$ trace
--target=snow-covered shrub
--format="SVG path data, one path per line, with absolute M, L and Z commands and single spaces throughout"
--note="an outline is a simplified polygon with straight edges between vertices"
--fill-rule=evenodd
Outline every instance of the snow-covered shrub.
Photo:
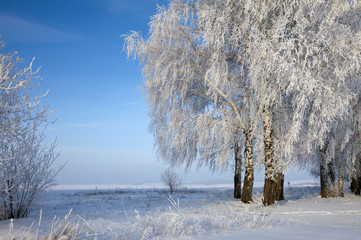
M 74 240 L 78 239 L 82 237 L 88 239 L 97 239 L 96 234 L 91 231 L 89 232 L 90 225 L 83 219 L 78 216 L 77 218 L 72 218 L 71 215 L 72 211 L 68 211 L 70 212 L 62 219 L 54 217 L 51 227 L 46 234 L 41 237 L 42 240 L 57 240 L 59 239 Z
M 35 130 L 31 135 L 32 140 L 30 140 L 25 148 L 21 141 L 14 141 L 6 147 L 2 146 L 1 150 L 1 154 L 10 157 L 11 159 L 3 162 L 0 166 L 0 199 L 2 207 L 0 215 L 0 219 L 21 218 L 27 216 L 30 208 L 35 198 L 40 191 L 46 190 L 54 185 L 55 178 L 59 170 L 56 170 L 51 167 L 59 154 L 54 153 L 55 144 L 50 146 L 43 146 L 42 143 L 44 136 L 37 136 Z
M 170 193 L 171 196 L 175 190 L 181 186 L 181 180 L 179 176 L 174 170 L 175 169 L 168 168 L 162 173 L 161 178 L 162 182 L 169 187 Z
M 52 165 L 58 156 L 55 150 L 56 144 L 46 145 L 43 127 L 44 123 L 48 122 L 49 113 L 47 104 L 42 104 L 41 100 L 48 94 L 42 95 L 37 89 L 40 83 L 37 71 L 33 71 L 31 62 L 29 67 L 21 69 L 21 60 L 14 54 L 5 54 L 0 52 L 0 164 L 0 220 L 6 219 L 27 217 L 30 206 L 38 193 L 43 190 L 49 189 L 54 183 L 55 177 L 60 170 L 53 170 Z M 0 41 L 0 50 L 2 49 L 2 45 Z
M 157 237 L 174 238 L 176 237 L 199 236 L 211 233 L 215 233 L 237 229 L 241 227 L 249 229 L 272 226 L 279 224 L 279 220 L 273 220 L 268 218 L 264 213 L 257 211 L 253 211 L 253 208 L 264 208 L 261 202 L 247 205 L 237 202 L 237 204 L 240 204 L 239 211 L 232 211 L 233 207 L 228 203 L 214 203 L 209 206 L 199 207 L 195 213 L 193 209 L 181 208 L 179 202 L 170 197 L 171 206 L 165 211 L 158 210 L 156 214 L 142 216 L 136 209 L 136 222 L 132 223 L 128 231 L 124 233 L 122 239 L 156 239 Z
M 34 223 L 28 228 L 22 230 L 19 237 L 19 233 L 15 233 L 13 229 L 14 227 L 13 220 L 11 220 L 10 225 L 9 233 L 7 237 L 8 240 L 29 240 L 27 239 L 36 240 L 70 240 L 83 239 L 94 240 L 98 239 L 97 236 L 96 231 L 92 228 L 88 222 L 79 216 L 72 216 L 72 209 L 64 216 L 64 218 L 54 217 L 49 228 L 42 233 L 40 229 L 42 224 L 42 211 L 40 211 L 39 221 L 35 229 L 33 229 Z

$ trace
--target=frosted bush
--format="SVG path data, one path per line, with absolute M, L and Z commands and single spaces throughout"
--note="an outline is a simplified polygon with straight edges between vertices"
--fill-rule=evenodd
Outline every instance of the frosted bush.
M 258 208 L 262 207 L 262 202 L 247 205 L 237 202 L 237 207 L 233 206 L 229 203 L 215 203 L 198 208 L 196 212 L 193 208 L 188 209 L 180 207 L 179 202 L 174 200 L 173 198 L 169 198 L 171 205 L 167 210 L 163 211 L 159 209 L 155 214 L 142 216 L 136 209 L 136 222 L 130 223 L 131 227 L 124 234 L 122 239 L 154 239 L 160 237 L 168 238 L 192 236 L 198 236 L 210 233 L 215 233 L 242 228 L 253 229 L 277 225 L 281 222 L 276 219 L 271 219 Z
M 40 211 L 40 215 L 37 227 L 33 230 L 34 223 L 28 228 L 19 230 L 23 232 L 13 232 L 14 225 L 11 219 L 10 224 L 9 233 L 7 237 L 8 240 L 65 240 L 88 239 L 98 239 L 95 231 L 88 223 L 88 222 L 79 216 L 75 216 L 71 215 L 72 209 L 62 219 L 55 216 L 52 221 L 52 223 L 48 230 L 44 233 L 40 233 L 40 229 L 42 222 L 42 211 Z

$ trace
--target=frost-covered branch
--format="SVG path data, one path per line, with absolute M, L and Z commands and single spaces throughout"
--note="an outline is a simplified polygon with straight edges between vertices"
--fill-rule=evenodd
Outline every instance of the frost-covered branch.
M 0 160 L 0 200 L 1 206 L 0 219 L 5 219 L 26 217 L 33 202 L 39 192 L 48 189 L 54 185 L 55 177 L 62 167 L 53 170 L 52 166 L 59 155 L 55 152 L 56 142 L 46 146 L 44 133 L 45 129 L 44 123 L 51 122 L 47 120 L 51 113 L 47 104 L 42 101 L 47 95 L 47 91 L 44 95 L 36 91 L 40 83 L 40 79 L 37 75 L 39 71 L 32 71 L 33 61 L 28 68 L 21 69 L 21 60 L 14 54 L 6 54 L 0 53 Z

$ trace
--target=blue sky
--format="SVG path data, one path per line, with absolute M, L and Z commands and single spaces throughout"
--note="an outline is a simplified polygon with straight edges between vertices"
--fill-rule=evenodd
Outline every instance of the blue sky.
M 120 36 L 134 30 L 147 34 L 150 17 L 156 12 L 156 4 L 165 5 L 167 0 L 138 0 L 30 0 L 0 0 L 0 33 L 7 46 L 1 51 L 6 52 L 17 51 L 27 64 L 35 56 L 35 67 L 41 67 L 40 76 L 44 79 L 40 87 L 45 91 L 49 89 L 49 104 L 56 112 L 51 116 L 58 121 L 48 128 L 46 133 L 49 139 L 58 138 L 58 149 L 61 153 L 57 163 L 68 162 L 65 168 L 58 176 L 58 184 L 109 184 L 155 182 L 160 182 L 160 173 L 167 167 L 161 162 L 156 160 L 153 150 L 153 138 L 147 131 L 149 120 L 146 107 L 140 86 L 142 82 L 141 69 L 137 63 L 127 59 L 122 51 L 123 43 Z M 222 180 L 231 183 L 233 178 L 231 170 L 221 174 L 213 174 L 207 169 L 201 169 L 200 172 L 192 171 L 185 175 L 182 168 L 178 170 L 185 182 L 202 182 Z

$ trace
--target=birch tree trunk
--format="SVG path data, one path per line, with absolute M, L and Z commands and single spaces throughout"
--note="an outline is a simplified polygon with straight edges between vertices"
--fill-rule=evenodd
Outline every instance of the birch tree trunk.
M 14 211 L 14 207 L 13 205 L 14 203 L 12 190 L 13 184 L 9 181 L 11 180 L 7 180 L 7 184 L 8 192 L 7 194 L 9 195 L 9 206 L 8 213 L 9 219 L 13 219 L 15 218 Z
M 361 174 L 361 153 L 359 153 L 358 160 L 357 158 L 354 170 L 354 174 L 355 190 L 355 195 L 356 195 L 360 196 L 361 180 L 360 182 Z M 359 143 L 361 143 L 361 118 L 358 122 L 359 135 L 358 133 L 359 140 L 358 138 Z M 360 116 L 361 106 L 360 101 L 357 109 L 358 115 L 359 116 Z M 357 173 L 358 171 L 359 175 Z
M 275 202 L 275 190 L 274 171 L 275 173 L 274 166 L 274 156 L 273 141 L 272 134 L 271 117 L 270 110 L 266 108 L 263 111 L 263 117 L 264 137 L 264 141 L 265 163 L 265 178 L 263 196 L 263 204 L 266 206 L 273 205 Z
M 245 164 L 246 166 L 243 190 L 241 201 L 244 203 L 248 203 L 253 202 L 253 185 L 254 179 L 253 158 L 253 151 L 252 138 L 248 135 L 250 134 L 246 134 L 245 137 L 245 149 L 244 153 L 245 159 Z
M 353 171 L 353 175 L 352 182 L 353 180 L 354 191 L 356 196 L 360 196 L 360 187 L 358 179 L 356 167 L 355 167 Z
M 327 182 L 326 171 L 326 167 L 325 150 L 320 150 L 321 157 L 320 162 L 320 177 L 321 193 L 321 198 L 327 198 Z
M 342 165 L 341 160 L 340 146 L 338 144 L 336 147 L 336 153 L 335 158 L 336 156 L 336 162 L 338 170 L 338 183 L 337 196 L 342 197 L 344 197 L 344 170 Z
M 236 139 L 234 147 L 235 159 L 235 166 L 234 185 L 234 198 L 239 199 L 241 198 L 241 174 L 242 162 L 241 147 L 239 146 L 238 139 Z
M 344 172 L 342 167 L 340 163 L 339 162 L 339 166 L 338 168 L 339 174 L 338 189 L 338 196 L 340 197 L 344 197 Z
M 360 182 L 360 177 L 357 176 L 357 171 L 355 171 L 355 180 L 357 188 L 355 188 L 355 195 L 361 196 L 360 195 L 360 188 L 361 186 L 360 187 L 361 180 Z M 359 164 L 359 173 L 361 173 L 361 156 L 360 155 L 358 160 L 359 162 L 358 166 Z
M 328 193 L 329 197 L 336 197 L 336 189 L 335 185 L 336 179 L 334 167 L 334 159 L 331 159 L 327 164 L 327 180 Z
M 275 180 L 275 200 L 278 201 L 285 200 L 283 192 L 284 188 L 284 174 L 282 173 L 276 173 Z

